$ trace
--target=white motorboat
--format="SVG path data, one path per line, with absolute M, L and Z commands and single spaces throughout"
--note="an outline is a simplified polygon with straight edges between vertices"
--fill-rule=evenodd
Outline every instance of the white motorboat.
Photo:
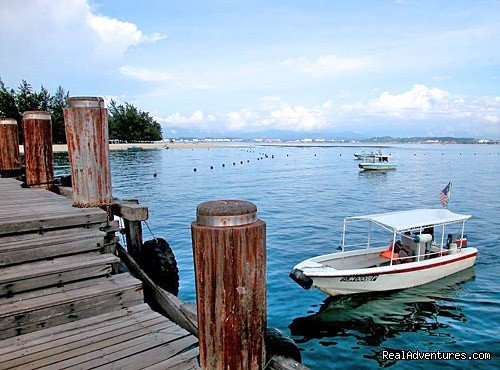
M 382 153 L 380 149 L 376 152 L 372 151 L 368 152 L 364 151 L 363 150 L 361 154 L 357 153 L 355 153 L 353 154 L 356 160 L 361 160 L 366 161 L 373 160 L 373 158 L 377 155 L 382 155 Z
M 355 159 L 360 160 L 368 160 L 373 157 L 376 153 L 374 153 L 373 151 L 369 153 L 365 152 L 363 152 L 360 154 L 357 153 L 353 154 L 355 158 Z
M 404 289 L 422 285 L 455 273 L 473 266 L 478 253 L 477 248 L 467 247 L 467 237 L 464 233 L 465 221 L 472 216 L 456 214 L 446 209 L 419 209 L 415 210 L 349 217 L 344 219 L 341 243 L 336 252 L 307 259 L 295 266 L 290 274 L 291 278 L 307 290 L 312 286 L 331 296 L 337 295 L 376 292 Z M 346 244 L 347 238 L 347 225 L 355 222 L 358 226 L 352 238 L 357 243 L 350 245 Z M 347 252 L 345 247 L 357 247 L 353 250 Z M 359 232 L 359 225 L 367 226 Z
M 358 167 L 363 170 L 378 170 L 376 171 L 392 170 L 396 169 L 397 163 L 390 161 L 391 156 L 382 154 L 375 154 L 370 158 L 361 163 L 358 164 Z

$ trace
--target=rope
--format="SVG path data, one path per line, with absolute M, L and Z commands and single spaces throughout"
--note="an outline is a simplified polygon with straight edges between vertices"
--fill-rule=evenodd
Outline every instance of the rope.
M 157 242 L 158 242 L 157 238 L 156 237 L 152 231 L 149 225 L 145 219 L 144 222 L 148 230 L 152 236 L 156 243 Z

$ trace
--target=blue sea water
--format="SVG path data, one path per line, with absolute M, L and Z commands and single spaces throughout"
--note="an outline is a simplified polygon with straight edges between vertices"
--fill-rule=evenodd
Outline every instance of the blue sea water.
M 302 351 L 303 363 L 312 369 L 389 367 L 399 369 L 430 367 L 491 369 L 500 365 L 500 302 L 498 293 L 500 228 L 500 147 L 491 145 L 396 145 L 381 149 L 393 155 L 398 165 L 397 170 L 383 173 L 360 172 L 352 154 L 363 149 L 349 146 L 285 147 L 248 145 L 240 147 L 111 152 L 113 195 L 120 198 L 137 198 L 150 209 L 148 224 L 155 236 L 166 238 L 173 249 L 180 269 L 180 297 L 187 302 L 195 300 L 190 224 L 195 218 L 196 206 L 203 201 L 219 199 L 241 199 L 257 204 L 259 217 L 267 223 L 267 274 L 268 326 L 277 328 L 294 339 Z M 449 208 L 454 212 L 474 215 L 466 224 L 469 245 L 479 248 L 478 260 L 473 268 L 421 287 L 392 293 L 331 298 L 316 290 L 305 291 L 288 277 L 291 268 L 306 258 L 334 251 L 339 241 L 344 216 L 406 209 L 441 207 L 437 196 L 450 180 L 453 184 Z M 425 361 L 387 360 L 382 355 L 385 349 L 436 351 L 490 352 L 493 359 L 488 361 L 470 360 Z M 144 227 L 145 240 L 152 237 Z

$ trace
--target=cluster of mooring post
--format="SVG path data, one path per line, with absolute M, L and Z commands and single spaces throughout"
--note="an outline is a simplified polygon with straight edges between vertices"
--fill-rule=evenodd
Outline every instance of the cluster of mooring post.
M 203 369 L 262 369 L 265 362 L 266 298 L 265 270 L 266 266 L 266 223 L 257 218 L 257 208 L 253 203 L 235 200 L 221 200 L 201 203 L 197 208 L 197 219 L 191 224 L 195 269 L 200 357 L 200 364 Z
M 54 171 L 52 141 L 52 126 L 50 113 L 45 111 L 28 111 L 23 113 L 24 153 L 26 177 L 25 182 L 27 186 L 34 188 L 52 189 L 54 186 Z
M 69 158 L 71 170 L 73 205 L 77 207 L 101 207 L 106 208 L 112 204 L 112 194 L 109 149 L 108 114 L 102 97 L 73 97 L 68 99 L 69 108 L 64 108 L 64 117 Z
M 21 172 L 21 167 L 19 147 L 18 131 L 17 120 L 10 118 L 0 118 L 0 175 L 3 177 L 11 177 L 20 176 Z

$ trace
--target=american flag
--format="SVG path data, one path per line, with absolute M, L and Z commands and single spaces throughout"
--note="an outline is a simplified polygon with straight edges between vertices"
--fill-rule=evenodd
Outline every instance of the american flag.
M 448 205 L 449 200 L 451 193 L 451 188 L 452 184 L 450 181 L 445 188 L 440 192 L 439 197 L 442 206 L 446 208 Z

